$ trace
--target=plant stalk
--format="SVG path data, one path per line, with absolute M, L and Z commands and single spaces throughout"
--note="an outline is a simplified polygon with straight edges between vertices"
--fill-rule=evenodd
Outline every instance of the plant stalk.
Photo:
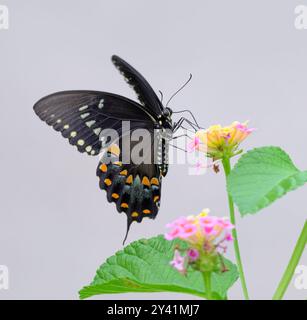
M 306 245 L 307 245 L 307 221 L 306 219 L 303 229 L 297 242 L 291 258 L 288 265 L 286 270 L 273 297 L 273 300 L 282 300 L 287 289 L 292 279 L 293 275 L 302 255 Z
M 203 276 L 206 293 L 207 300 L 213 300 L 212 295 L 211 278 L 211 272 L 203 272 L 202 274 Z
M 245 300 L 249 300 L 249 296 L 246 282 L 242 263 L 241 258 L 237 232 L 235 227 L 232 232 L 236 262 L 238 269 L 239 274 L 242 288 Z M 230 217 L 230 222 L 235 226 L 236 226 L 235 212 L 234 208 L 234 204 L 232 199 L 228 191 L 227 191 L 229 207 Z M 225 157 L 222 162 L 223 164 L 226 180 L 229 175 L 231 171 L 231 166 L 229 157 Z

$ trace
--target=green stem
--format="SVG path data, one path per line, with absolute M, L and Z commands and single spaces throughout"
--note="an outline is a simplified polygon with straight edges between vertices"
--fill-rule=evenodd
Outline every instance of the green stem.
M 203 276 L 206 293 L 207 300 L 213 300 L 212 296 L 211 279 L 211 272 L 203 272 L 202 274 Z
M 304 250 L 306 245 L 307 245 L 307 221 L 306 219 L 303 229 L 299 238 L 297 242 L 291 258 L 288 265 L 286 270 L 274 295 L 272 300 L 282 300 L 285 293 L 290 283 L 296 268 L 299 262 Z
M 239 246 L 238 237 L 237 232 L 235 227 L 232 231 L 232 235 L 234 240 L 234 249 L 235 253 L 236 261 L 241 282 L 241 284 L 245 300 L 249 300 L 249 296 L 242 264 Z M 228 196 L 229 209 L 230 213 L 230 220 L 233 225 L 236 226 L 234 204 L 229 192 L 227 192 Z M 231 166 L 229 157 L 225 157 L 222 161 L 226 177 L 227 178 L 231 171 Z

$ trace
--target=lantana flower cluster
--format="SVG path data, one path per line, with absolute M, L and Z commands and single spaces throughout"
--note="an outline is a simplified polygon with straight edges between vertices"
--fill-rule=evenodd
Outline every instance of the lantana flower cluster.
M 188 146 L 189 151 L 199 151 L 205 153 L 207 157 L 213 158 L 214 162 L 216 160 L 222 159 L 225 157 L 231 157 L 236 155 L 240 153 L 239 147 L 240 143 L 244 141 L 255 129 L 253 128 L 248 128 L 248 121 L 241 123 L 235 120 L 231 125 L 224 127 L 220 125 L 214 125 L 205 130 L 200 130 L 196 132 L 195 136 Z
M 209 209 L 205 209 L 198 215 L 194 215 L 186 217 L 182 217 L 167 225 L 169 231 L 165 234 L 165 238 L 171 241 L 175 239 L 180 239 L 184 241 L 187 246 L 184 248 L 176 247 L 174 253 L 174 257 L 170 264 L 182 274 L 186 274 L 188 266 L 191 266 L 195 269 L 202 272 L 211 272 L 226 271 L 225 265 L 223 263 L 222 254 L 226 253 L 227 243 L 233 240 L 231 231 L 235 227 L 227 220 L 229 219 L 213 216 L 209 216 Z

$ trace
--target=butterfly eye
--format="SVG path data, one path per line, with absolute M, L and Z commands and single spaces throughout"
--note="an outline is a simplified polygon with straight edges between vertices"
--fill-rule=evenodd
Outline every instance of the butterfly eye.
M 170 117 L 172 114 L 172 110 L 169 108 L 165 108 L 163 112 L 164 116 L 166 117 Z

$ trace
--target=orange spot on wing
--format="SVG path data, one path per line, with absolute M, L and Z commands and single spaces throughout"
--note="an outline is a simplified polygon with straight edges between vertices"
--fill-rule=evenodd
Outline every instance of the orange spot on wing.
M 100 167 L 100 170 L 105 173 L 106 171 L 107 173 L 107 165 L 106 164 L 102 164 Z
M 144 176 L 142 180 L 142 184 L 146 186 L 150 187 L 150 182 L 148 178 L 149 177 Z
M 113 183 L 112 182 L 111 180 L 107 178 L 107 179 L 104 180 L 104 183 L 108 186 L 109 186 Z
M 152 212 L 150 210 L 146 209 L 144 209 L 143 212 L 145 214 L 150 214 Z
M 120 147 L 119 149 L 118 145 L 114 144 L 112 145 L 108 148 L 108 150 L 109 152 L 118 157 L 120 154 Z
M 119 194 L 115 193 L 113 193 L 112 196 L 112 198 L 117 199 L 119 198 Z
M 134 212 L 130 215 L 133 217 L 138 217 L 139 216 L 138 212 Z
M 120 175 L 126 176 L 128 173 L 128 171 L 126 170 L 124 170 L 120 172 Z
M 131 175 L 130 174 L 126 180 L 126 184 L 132 184 L 133 180 L 133 176 Z
M 128 208 L 129 207 L 127 203 L 121 203 L 121 208 Z
M 155 202 L 157 202 L 158 201 L 160 197 L 159 196 L 155 196 L 153 200 Z
M 151 184 L 159 186 L 159 180 L 157 178 L 153 177 L 151 180 Z

